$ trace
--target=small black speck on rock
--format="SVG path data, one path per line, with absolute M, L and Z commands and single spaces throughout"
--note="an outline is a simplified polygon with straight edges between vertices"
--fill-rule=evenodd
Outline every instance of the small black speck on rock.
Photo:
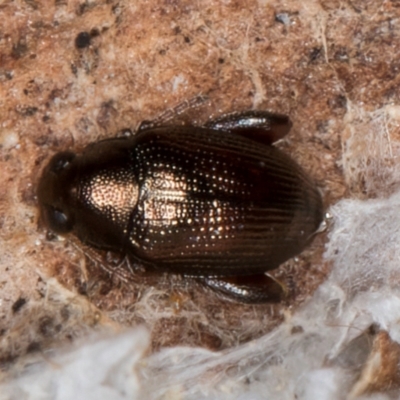
M 27 302 L 27 300 L 25 298 L 21 297 L 17 300 L 16 300 L 12 306 L 12 310 L 14 314 L 18 312 Z
M 92 30 L 91 28 L 90 35 L 92 38 L 95 37 L 99 36 L 100 34 L 99 30 L 97 28 L 93 28 Z
M 81 32 L 76 36 L 75 40 L 75 44 L 76 48 L 81 49 L 88 47 L 90 45 L 91 37 L 89 33 L 87 32 Z
M 41 347 L 40 343 L 36 342 L 31 342 L 27 347 L 26 352 L 28 353 L 32 353 L 40 351 Z
M 322 53 L 322 48 L 318 47 L 314 47 L 309 54 L 309 58 L 310 62 L 316 61 L 321 55 Z

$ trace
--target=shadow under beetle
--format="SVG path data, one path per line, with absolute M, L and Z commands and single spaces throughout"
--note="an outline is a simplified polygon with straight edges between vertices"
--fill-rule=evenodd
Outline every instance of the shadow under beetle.
M 124 255 L 134 263 L 151 272 L 167 272 L 199 278 L 209 287 L 238 301 L 248 303 L 258 303 L 281 300 L 286 292 L 280 284 L 265 273 L 302 251 L 311 240 L 323 217 L 323 207 L 320 193 L 302 168 L 288 156 L 270 144 L 290 131 L 291 123 L 287 117 L 260 111 L 248 111 L 224 116 L 201 127 L 189 126 L 155 126 L 143 124 L 134 136 L 109 139 L 90 144 L 79 154 L 67 151 L 56 154 L 45 168 L 39 182 L 38 195 L 42 221 L 57 234 L 73 233 L 86 245 Z

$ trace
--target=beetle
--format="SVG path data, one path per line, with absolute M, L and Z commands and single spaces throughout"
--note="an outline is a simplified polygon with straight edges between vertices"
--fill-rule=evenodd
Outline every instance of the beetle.
M 51 231 L 61 235 L 74 234 L 84 245 L 125 255 L 135 264 L 151 272 L 180 274 L 201 280 L 209 287 L 239 302 L 256 303 L 280 301 L 286 294 L 285 287 L 265 273 L 301 252 L 312 239 L 323 218 L 323 208 L 321 194 L 310 178 L 297 163 L 271 143 L 289 133 L 292 124 L 287 116 L 262 111 L 248 111 L 225 115 L 202 126 L 174 126 L 143 124 L 131 137 L 115 137 L 90 144 L 79 154 L 69 151 L 57 152 L 44 169 L 38 185 L 38 198 L 41 218 Z

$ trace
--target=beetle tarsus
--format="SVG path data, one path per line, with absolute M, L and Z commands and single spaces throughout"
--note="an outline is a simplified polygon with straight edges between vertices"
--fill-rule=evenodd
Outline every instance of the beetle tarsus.
M 283 283 L 268 275 L 264 274 L 257 274 L 255 275 L 221 277 L 212 277 L 204 278 L 203 281 L 206 285 L 215 291 L 236 301 L 249 304 L 272 303 L 278 303 L 288 297 L 288 289 Z

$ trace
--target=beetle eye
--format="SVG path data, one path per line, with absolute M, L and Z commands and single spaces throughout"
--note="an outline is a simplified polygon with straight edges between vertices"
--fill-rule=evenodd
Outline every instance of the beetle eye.
M 58 233 L 63 234 L 67 233 L 72 230 L 73 226 L 72 220 L 62 211 L 52 206 L 48 206 L 46 210 L 46 215 L 49 226 L 54 232 Z
M 61 152 L 63 153 L 56 154 L 51 161 L 51 163 L 50 168 L 52 172 L 57 173 L 61 171 L 67 167 L 73 160 L 76 156 L 75 153 L 69 152 Z

